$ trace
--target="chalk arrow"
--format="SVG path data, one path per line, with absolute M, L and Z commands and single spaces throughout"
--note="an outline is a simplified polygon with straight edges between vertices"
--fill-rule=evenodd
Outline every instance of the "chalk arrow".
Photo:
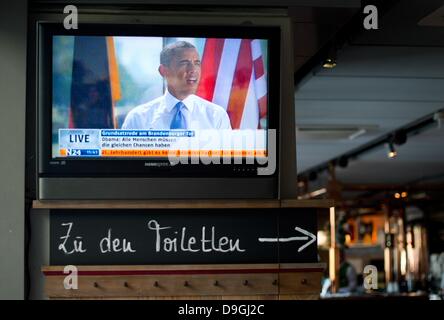
M 295 227 L 295 230 L 305 235 L 305 236 L 294 237 L 282 238 L 258 238 L 259 243 L 260 242 L 284 242 L 299 241 L 310 240 L 298 249 L 298 252 L 300 252 L 310 245 L 311 244 L 317 240 L 316 236 L 308 231 L 298 227 Z

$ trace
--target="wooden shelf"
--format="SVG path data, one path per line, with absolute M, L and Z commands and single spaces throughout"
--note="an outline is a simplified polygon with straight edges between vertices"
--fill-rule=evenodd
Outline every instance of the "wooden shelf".
M 118 266 L 78 266 L 78 290 L 66 290 L 63 285 L 66 276 L 63 272 L 64 266 L 43 266 L 42 271 L 45 276 L 45 294 L 52 299 L 107 299 L 126 298 L 149 299 L 290 299 L 318 299 L 321 287 L 321 278 L 326 266 L 322 263 L 306 263 L 302 264 L 235 264 L 213 265 L 172 265 Z
M 180 209 L 193 208 L 197 209 L 202 208 L 212 209 L 221 208 L 312 208 L 328 208 L 334 206 L 334 201 L 329 199 L 315 200 L 295 200 L 291 199 L 283 200 L 254 200 L 223 199 L 219 200 L 44 200 L 46 201 L 36 200 L 33 201 L 33 209 Z

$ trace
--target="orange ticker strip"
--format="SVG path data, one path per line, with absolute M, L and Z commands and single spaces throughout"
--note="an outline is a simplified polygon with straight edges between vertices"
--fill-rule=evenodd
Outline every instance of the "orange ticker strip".
M 148 157 L 167 157 L 170 155 L 179 156 L 200 157 L 204 156 L 211 157 L 266 157 L 268 153 L 264 150 L 130 150 L 102 149 L 102 156 L 109 157 L 119 156 L 120 157 L 141 157 L 139 156 Z

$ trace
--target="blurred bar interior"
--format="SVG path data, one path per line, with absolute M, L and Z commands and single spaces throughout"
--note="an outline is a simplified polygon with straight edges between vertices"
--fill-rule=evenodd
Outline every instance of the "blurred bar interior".
M 387 297 L 427 299 L 443 299 L 444 283 L 444 129 L 442 125 L 444 118 L 444 26 L 442 1 L 387 1 L 378 4 L 380 29 L 376 31 L 362 28 L 362 12 L 334 9 L 337 20 L 329 19 L 331 33 L 319 39 L 317 55 L 312 56 L 296 44 L 297 60 L 304 65 L 296 75 L 296 111 L 299 199 L 335 199 L 335 205 L 328 216 L 319 218 L 318 243 L 321 261 L 328 262 L 329 268 L 325 275 L 321 297 L 325 299 L 359 299 Z M 304 34 L 304 24 L 296 19 L 295 36 Z M 372 283 L 372 270 L 377 270 L 376 283 Z

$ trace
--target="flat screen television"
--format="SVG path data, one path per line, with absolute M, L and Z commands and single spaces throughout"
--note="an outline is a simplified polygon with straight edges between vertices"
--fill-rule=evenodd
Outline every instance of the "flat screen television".
M 61 23 L 39 23 L 37 29 L 36 95 L 37 117 L 37 199 L 160 199 L 219 198 L 276 198 L 278 193 L 279 155 L 280 70 L 281 30 L 275 26 L 235 25 L 219 25 L 83 23 L 76 29 L 66 30 Z

